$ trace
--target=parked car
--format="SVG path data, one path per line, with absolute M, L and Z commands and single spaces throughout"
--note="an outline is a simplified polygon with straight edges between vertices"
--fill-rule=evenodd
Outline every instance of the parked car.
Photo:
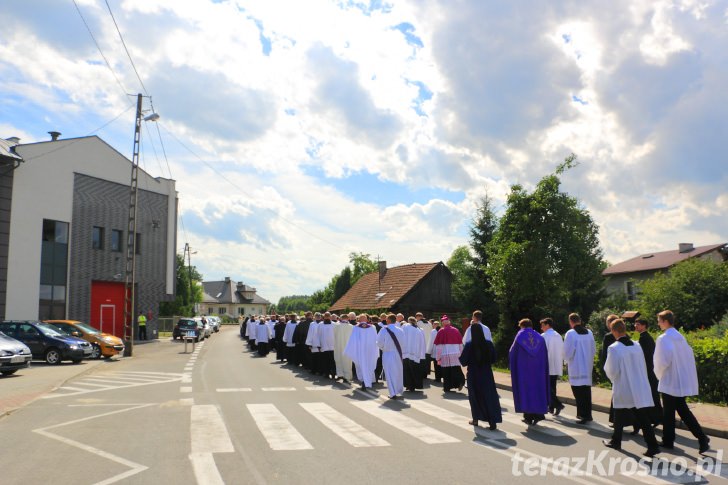
M 199 322 L 193 318 L 181 318 L 175 325 L 173 332 L 173 339 L 182 338 L 189 332 L 194 332 L 195 337 L 195 341 L 197 342 L 204 338 L 204 332 L 201 325 L 201 321 Z
M 211 330 L 216 333 L 220 331 L 221 320 L 220 317 L 216 316 L 209 316 L 207 317 L 206 317 L 211 327 Z
M 64 360 L 71 360 L 74 364 L 78 364 L 85 358 L 89 358 L 92 352 L 91 344 L 77 337 L 65 335 L 49 324 L 36 321 L 2 321 L 0 325 L 0 331 L 13 338 L 22 342 L 30 348 L 33 359 L 44 360 L 49 364 L 59 364 Z
M 5 376 L 14 374 L 17 370 L 29 367 L 32 356 L 29 347 L 21 342 L 6 335 L 0 331 L 0 373 Z
M 195 319 L 202 328 L 202 339 L 207 338 L 211 336 L 212 332 L 211 327 L 206 317 L 195 317 Z
M 107 359 L 124 352 L 124 344 L 121 339 L 113 335 L 99 331 L 99 330 L 83 322 L 71 320 L 49 320 L 45 322 L 52 325 L 65 334 L 80 338 L 90 343 L 92 348 L 90 359 L 99 359 L 103 357 Z

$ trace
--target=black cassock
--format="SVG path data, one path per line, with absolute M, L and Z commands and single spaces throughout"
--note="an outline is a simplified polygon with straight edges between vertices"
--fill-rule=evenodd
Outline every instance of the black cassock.
M 501 408 L 491 365 L 495 362 L 495 349 L 491 341 L 485 340 L 489 349 L 485 362 L 479 364 L 475 362 L 472 346 L 472 341 L 466 343 L 460 357 L 460 361 L 463 366 L 467 366 L 467 373 L 468 395 L 473 420 L 487 421 L 491 425 L 502 422 Z
M 647 370 L 648 380 L 650 384 L 653 400 L 655 405 L 648 412 L 651 424 L 660 424 L 662 421 L 663 412 L 660 399 L 660 394 L 658 391 L 658 386 L 659 382 L 654 372 L 654 363 L 653 359 L 655 348 L 655 342 L 651 335 L 646 331 L 640 334 L 639 343 L 642 349 L 645 358 Z
M 276 360 L 282 361 L 286 359 L 286 352 L 287 348 L 285 342 L 283 342 L 283 337 L 286 327 L 286 323 L 280 320 L 274 327 L 274 337 L 276 352 Z

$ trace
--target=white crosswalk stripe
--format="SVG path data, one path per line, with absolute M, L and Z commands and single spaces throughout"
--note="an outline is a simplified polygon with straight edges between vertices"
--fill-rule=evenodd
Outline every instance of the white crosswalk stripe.
M 304 450 L 313 449 L 312 445 L 305 439 L 279 410 L 272 404 L 248 404 L 246 405 L 258 428 L 273 450 Z
M 352 402 L 353 405 L 370 414 L 380 419 L 391 426 L 424 442 L 428 444 L 454 443 L 460 440 L 421 423 L 397 410 L 382 406 L 382 403 L 376 401 Z
M 56 391 L 47 395 L 41 397 L 44 399 L 52 399 L 120 389 L 167 383 L 180 381 L 182 378 L 182 374 L 176 373 L 152 372 L 137 372 L 127 371 L 125 372 L 112 372 L 101 374 L 97 376 L 90 376 L 74 380 L 71 385 L 59 387 Z
M 571 430 L 567 428 L 560 429 L 556 429 L 552 424 L 548 424 L 543 421 L 536 425 L 529 426 L 522 422 L 522 416 L 506 413 L 502 413 L 503 421 L 504 421 L 532 431 L 547 435 L 553 437 L 561 438 L 568 437 L 575 437 L 583 435 L 583 432 Z M 469 401 L 451 401 L 455 404 L 465 408 L 470 409 Z
M 355 447 L 368 447 L 389 446 L 388 442 L 367 430 L 346 416 L 324 403 L 299 403 L 302 407 L 328 428 L 351 445 Z

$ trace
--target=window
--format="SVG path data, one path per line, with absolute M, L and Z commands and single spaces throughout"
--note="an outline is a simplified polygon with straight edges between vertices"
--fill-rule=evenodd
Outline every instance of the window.
M 226 308 L 224 307 L 219 307 L 218 310 L 218 315 L 222 315 L 226 314 Z
M 630 300 L 635 300 L 637 296 L 637 289 L 635 285 L 634 281 L 627 281 L 626 284 L 627 299 Z
M 123 236 L 123 231 L 115 229 L 111 231 L 111 251 L 116 252 L 122 252 Z
M 136 233 L 136 235 L 135 250 L 136 254 L 141 254 L 141 244 L 142 240 L 141 235 L 140 233 Z
M 39 320 L 54 319 L 64 319 L 66 307 L 66 288 L 68 253 L 68 242 L 69 224 L 65 222 L 49 220 L 43 220 L 41 248 L 41 264 L 39 294 Z
M 245 313 L 245 308 L 243 307 L 238 307 L 237 311 L 238 315 L 244 315 Z
M 104 228 L 96 226 L 94 226 L 92 230 L 92 249 L 102 250 L 104 246 Z
M 208 310 L 208 315 L 213 315 L 214 310 L 211 306 Z

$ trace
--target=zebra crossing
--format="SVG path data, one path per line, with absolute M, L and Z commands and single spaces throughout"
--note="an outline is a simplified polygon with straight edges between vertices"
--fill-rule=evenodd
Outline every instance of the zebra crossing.
M 112 372 L 91 376 L 81 378 L 73 381 L 73 385 L 65 385 L 61 386 L 52 393 L 42 396 L 43 399 L 51 399 L 75 396 L 106 391 L 176 382 L 182 380 L 183 374 L 179 373 L 132 371 L 125 371 L 123 372 Z
M 543 422 L 533 426 L 528 426 L 520 420 L 519 416 L 504 412 L 503 417 L 508 429 L 489 430 L 467 424 L 470 417 L 468 401 L 447 400 L 448 405 L 462 409 L 457 411 L 419 399 L 401 401 L 402 408 L 385 405 L 389 400 L 372 392 L 356 390 L 359 395 L 367 396 L 368 400 L 353 400 L 349 404 L 355 416 L 362 416 L 362 412 L 386 424 L 389 428 L 428 445 L 457 443 L 463 441 L 453 432 L 446 432 L 424 423 L 422 417 L 436 419 L 458 430 L 464 430 L 488 440 L 510 440 L 523 439 L 521 432 L 535 433 L 551 437 L 572 439 L 585 433 L 565 426 L 557 426 L 553 421 Z M 271 403 L 246 404 L 247 411 L 263 437 L 273 451 L 314 450 L 313 446 L 275 404 Z M 352 447 L 361 448 L 391 446 L 386 437 L 379 436 L 347 415 L 348 411 L 343 411 L 323 402 L 298 402 L 299 406 L 309 414 L 321 425 Z M 512 405 L 512 401 L 505 399 L 504 403 Z

